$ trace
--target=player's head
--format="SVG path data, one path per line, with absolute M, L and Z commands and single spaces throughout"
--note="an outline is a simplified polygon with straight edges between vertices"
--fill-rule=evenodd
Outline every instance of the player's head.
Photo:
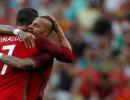
M 23 8 L 19 10 L 17 14 L 16 23 L 18 27 L 22 30 L 26 31 L 28 28 L 28 27 L 33 21 L 35 19 L 38 17 L 38 13 L 35 9 L 31 8 Z
M 37 17 L 30 26 L 30 27 L 32 31 L 32 32 L 36 33 L 40 33 L 41 35 L 41 32 L 44 36 L 48 36 L 52 33 L 53 29 L 53 23 L 52 22 L 48 17 L 44 16 L 39 16 L 41 17 Z

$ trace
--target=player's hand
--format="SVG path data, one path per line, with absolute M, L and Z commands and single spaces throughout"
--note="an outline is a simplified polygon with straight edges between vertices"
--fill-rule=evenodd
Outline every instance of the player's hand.
M 53 24 L 53 28 L 56 33 L 63 33 L 63 31 L 58 22 L 55 18 L 48 15 L 46 15 L 47 18 L 51 20 Z
M 35 47 L 35 36 L 30 33 L 26 32 L 19 32 L 18 35 L 19 38 L 24 41 L 24 43 L 26 47 L 27 48 L 31 48 Z

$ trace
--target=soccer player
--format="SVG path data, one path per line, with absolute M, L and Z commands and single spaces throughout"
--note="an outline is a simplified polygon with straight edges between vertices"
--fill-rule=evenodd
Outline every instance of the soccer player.
M 40 45 L 39 48 L 41 49 L 45 46 L 46 46 L 47 43 L 44 42 L 42 38 L 46 38 L 42 36 L 42 34 L 44 35 L 45 36 L 49 36 L 50 34 L 50 30 L 51 32 L 52 27 L 48 28 L 49 29 L 47 33 L 41 32 L 43 31 L 40 31 L 44 29 L 45 25 L 45 21 L 50 22 L 54 23 L 53 24 L 54 29 L 57 34 L 58 35 L 61 42 L 62 43 L 60 43 L 62 47 L 63 47 L 65 51 L 64 50 L 64 54 L 61 55 L 61 50 L 59 50 L 55 51 L 57 50 L 53 48 L 56 48 L 52 46 L 48 47 L 49 48 L 47 49 L 52 48 L 52 51 L 50 52 L 55 52 L 58 56 L 57 58 L 61 61 L 71 62 L 72 60 L 72 55 L 68 53 L 71 51 L 71 48 L 68 42 L 65 42 L 68 40 L 66 40 L 62 30 L 60 26 L 57 21 L 53 18 L 48 16 L 43 16 L 36 18 L 30 26 L 32 29 L 34 33 L 38 33 L 40 34 L 39 36 L 40 36 L 38 39 L 36 35 L 36 42 L 37 40 L 36 44 L 37 46 L 37 43 L 43 43 L 46 45 Z M 36 98 L 38 95 L 39 99 L 39 100 L 43 100 L 42 99 L 44 95 L 44 91 L 48 80 L 51 72 L 52 70 L 52 63 L 49 64 L 51 64 L 50 68 L 49 68 L 45 71 L 34 73 L 33 72 L 33 76 L 34 76 L 32 79 L 28 89 L 29 94 L 31 94 L 30 97 L 34 97 L 30 99 L 28 100 L 35 100 L 34 98 Z M 35 78 L 33 78 L 37 75 L 40 75 L 42 78 L 41 79 L 39 78 L 38 77 L 39 81 L 36 81 Z M 32 94 L 31 95 L 32 87 L 37 87 L 34 89 L 35 91 L 33 95 L 35 96 L 31 96 Z M 38 86 L 34 85 L 37 84 L 40 83 L 40 86 L 36 85 Z M 62 55 L 67 55 L 68 57 L 68 58 L 64 56 Z M 53 57 L 57 55 L 55 55 L 55 54 L 51 56 Z M 40 91 L 37 90 L 41 87 Z M 41 33 L 42 33 L 41 35 L 40 32 Z M 43 26 L 43 29 L 42 28 Z M 43 83 L 45 84 L 42 84 Z
M 26 88 L 29 76 L 29 73 L 24 71 L 17 70 L 7 66 L 7 65 L 0 63 L 0 70 L 1 68 L 0 75 L 0 100 L 24 100 L 26 95 Z M 1 36 L 0 37 L 0 52 L 5 54 L 16 56 L 20 58 L 24 58 L 38 54 L 38 51 L 36 47 L 34 48 L 26 48 L 23 41 L 21 41 L 18 37 L 13 35 L 12 36 L 8 36 L 5 35 Z M 32 21 L 39 15 L 32 10 L 27 11 L 30 12 L 30 17 Z M 4 57 L 2 54 L 0 56 L 1 58 Z M 23 29 L 23 27 L 19 27 L 19 29 Z M 30 24 L 30 22 L 26 22 L 29 24 Z M 27 62 L 29 62 L 28 60 Z
M 55 57 L 61 61 L 71 62 L 72 60 L 72 55 L 70 49 L 70 45 L 68 45 L 67 40 L 66 40 L 62 30 L 57 22 L 57 21 L 52 18 L 48 16 L 44 17 L 38 17 L 33 23 L 30 27 L 34 30 L 32 31 L 38 34 L 35 35 L 36 40 L 36 44 L 40 50 L 47 52 L 49 52 L 51 54 L 53 58 Z M 29 84 L 30 83 L 27 89 L 27 92 L 28 100 L 36 100 L 37 97 L 38 99 L 38 95 L 39 93 L 39 98 L 42 98 L 44 91 L 44 89 L 48 80 L 50 73 L 52 69 L 53 59 L 51 59 L 49 64 L 47 65 L 51 67 L 48 67 L 46 71 L 42 70 L 38 70 L 34 72 L 31 72 L 31 80 L 29 80 Z M 47 41 L 49 40 L 45 37 L 42 36 L 48 36 L 52 30 L 52 23 L 54 24 L 54 28 L 57 33 L 58 33 L 59 39 L 61 39 L 61 45 L 63 46 L 62 48 L 57 45 L 52 44 L 52 43 Z M 12 62 L 11 61 L 15 58 L 15 60 L 17 59 L 17 62 L 21 62 L 22 66 L 23 64 L 24 66 L 22 59 L 18 59 L 18 58 L 14 57 L 14 58 L 9 56 L 5 55 L 3 55 L 1 59 L 1 61 L 4 60 L 2 61 L 6 60 L 7 61 L 3 63 L 9 64 L 12 63 L 14 64 L 14 67 L 18 66 L 18 68 L 22 68 L 26 69 L 28 67 L 20 66 L 20 67 Z M 40 59 L 37 57 L 36 56 L 33 60 L 36 64 L 38 61 L 42 61 L 41 58 L 43 59 L 40 54 Z M 9 57 L 12 59 L 10 60 L 7 59 L 7 58 Z M 46 45 L 41 45 L 39 44 L 43 43 Z M 44 68 L 44 66 L 41 66 L 41 68 Z M 34 90 L 32 93 L 32 89 Z M 39 33 L 40 35 L 40 36 L 38 35 Z M 39 88 L 42 87 L 41 89 Z M 38 91 L 41 90 L 43 91 Z M 41 92 L 43 93 L 40 93 Z

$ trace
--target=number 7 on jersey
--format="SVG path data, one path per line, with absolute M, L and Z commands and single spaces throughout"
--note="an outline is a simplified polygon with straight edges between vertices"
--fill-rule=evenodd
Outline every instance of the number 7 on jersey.
M 12 55 L 15 48 L 15 45 L 6 45 L 2 47 L 2 50 L 9 50 L 8 53 L 9 57 L 10 56 Z M 7 69 L 8 65 L 4 64 L 1 72 L 1 75 L 4 75 Z

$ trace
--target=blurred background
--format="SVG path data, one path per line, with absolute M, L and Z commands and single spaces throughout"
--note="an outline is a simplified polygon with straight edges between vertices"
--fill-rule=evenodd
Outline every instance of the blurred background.
M 0 0 L 0 24 L 10 24 L 15 26 L 15 21 L 17 10 L 23 7 L 32 7 L 39 11 L 39 15 L 46 15 L 46 14 L 54 16 L 59 22 L 71 44 L 75 58 L 74 63 L 70 64 L 62 63 L 55 61 L 53 72 L 51 76 L 47 86 L 45 95 L 44 100 L 130 100 L 130 0 Z

